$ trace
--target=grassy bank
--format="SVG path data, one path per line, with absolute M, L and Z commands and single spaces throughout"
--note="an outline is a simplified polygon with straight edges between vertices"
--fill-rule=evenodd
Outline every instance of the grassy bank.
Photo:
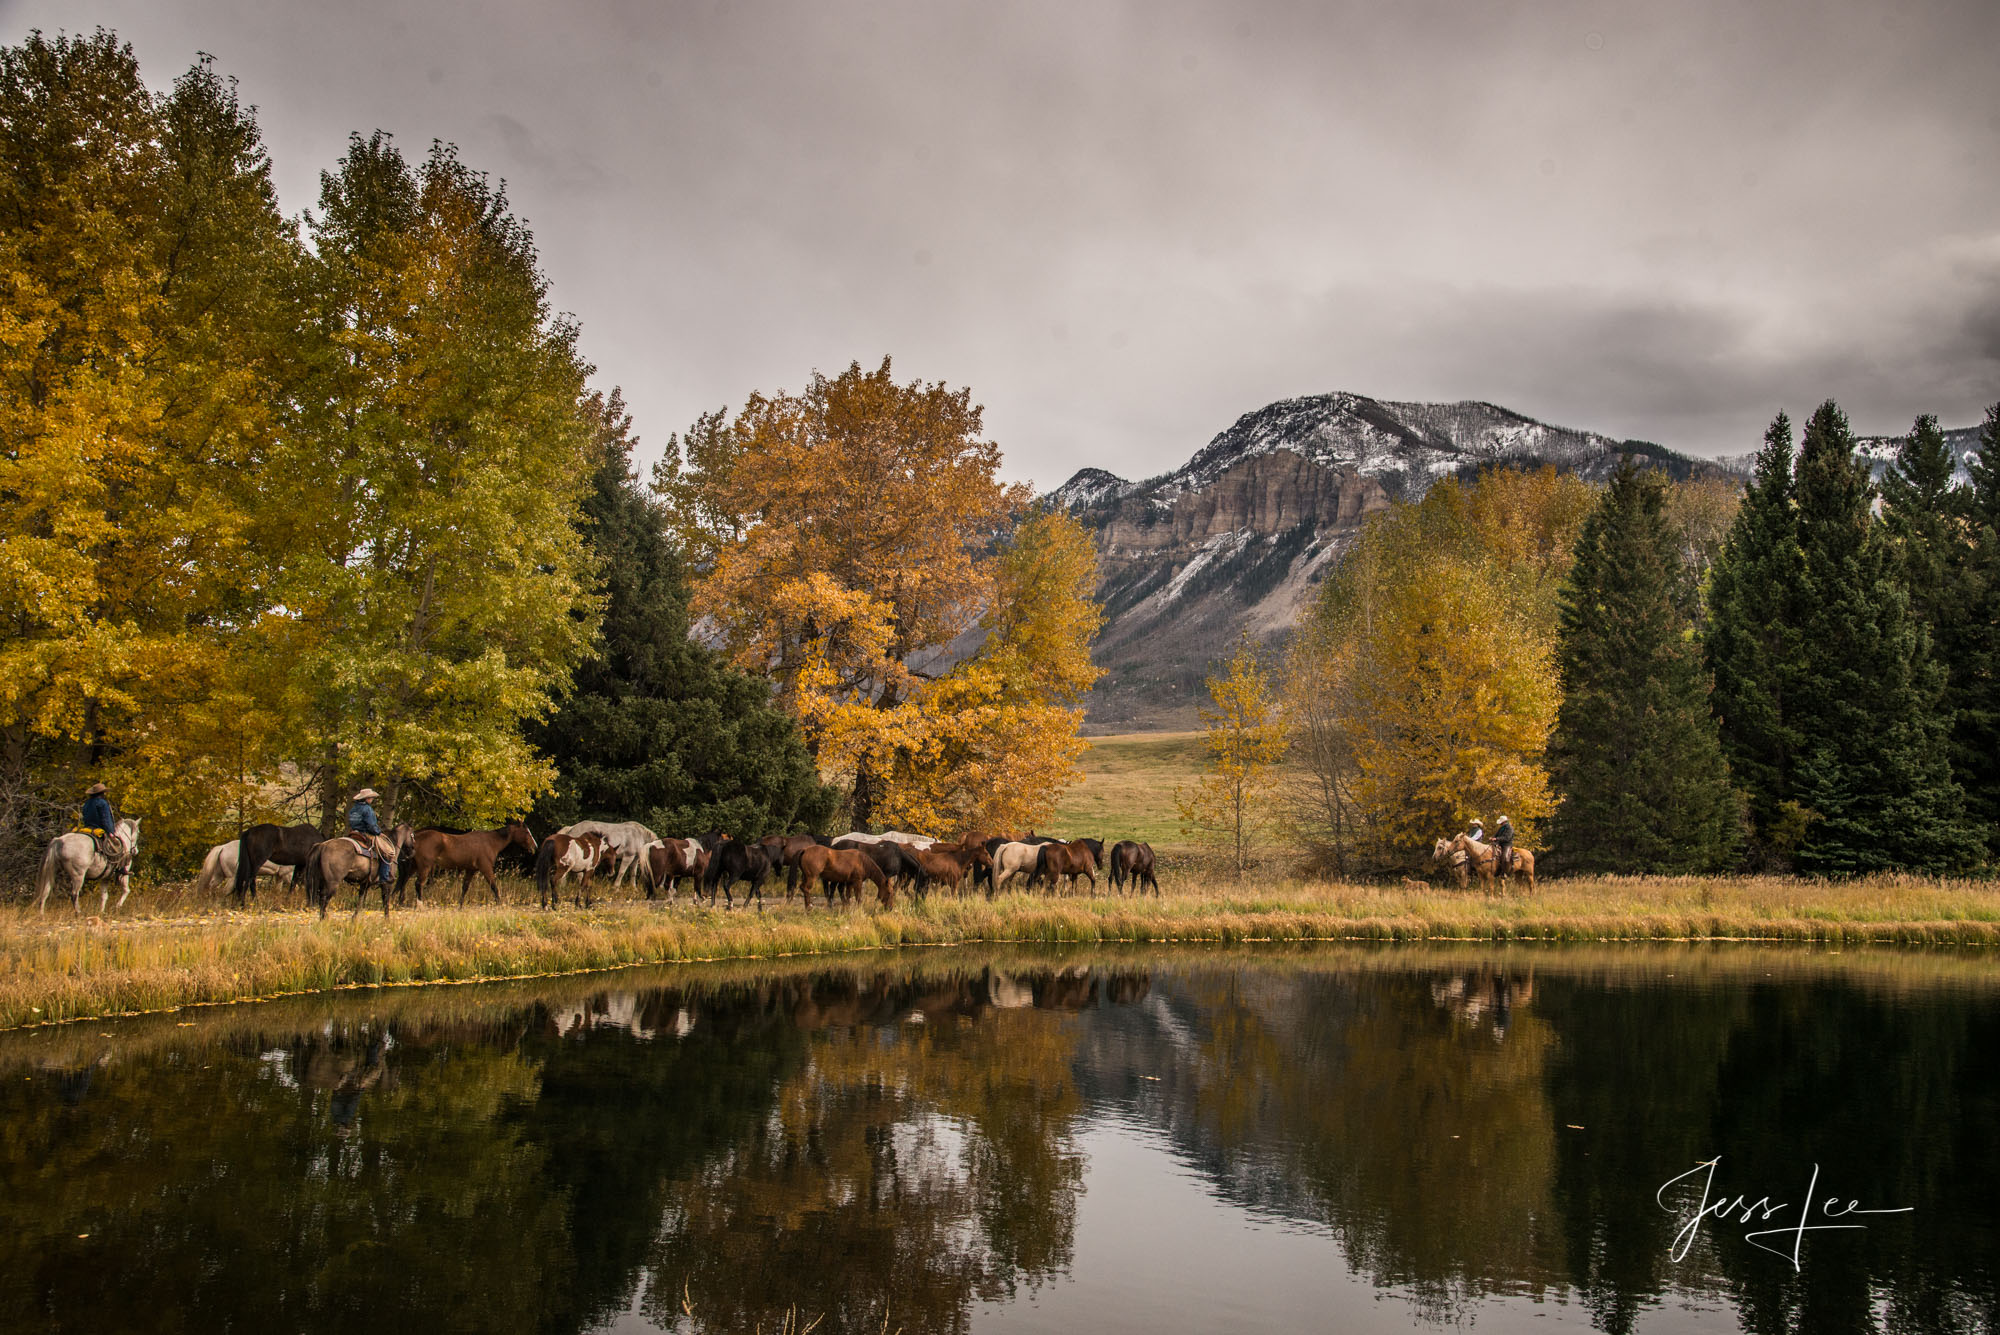
M 779 907 L 763 914 L 627 901 L 550 913 L 517 906 L 420 909 L 322 921 L 302 911 L 147 911 L 99 920 L 15 910 L 0 912 L 0 1027 L 369 985 L 482 980 L 695 960 L 764 959 L 898 946 L 974 943 L 1107 943 L 1368 940 L 1555 941 L 1748 940 L 1984 946 L 2000 945 L 2000 891 L 1983 884 L 1893 877 L 1835 885 L 1780 879 L 1579 879 L 1547 882 L 1534 894 L 1511 896 L 1376 886 L 1279 883 L 1211 888 L 1156 898 L 1005 896 L 995 901 L 942 897 L 889 910 Z

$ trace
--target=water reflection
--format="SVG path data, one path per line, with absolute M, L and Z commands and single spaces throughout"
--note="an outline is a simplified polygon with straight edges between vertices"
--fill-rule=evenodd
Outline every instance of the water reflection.
M 1151 1188 L 1104 1145 L 1154 1146 L 1177 1161 L 1234 1247 L 1280 1249 L 1265 1224 L 1394 1304 L 1391 1325 L 1567 1315 L 1616 1332 L 1693 1301 L 1746 1330 L 1990 1331 L 2000 1327 L 2000 1160 L 1999 989 L 1984 969 L 1753 955 L 1350 953 L 1069 958 L 935 956 L 881 967 L 688 970 L 621 986 L 592 980 L 346 998 L 7 1036 L 0 1044 L 0 1329 L 780 1330 L 789 1316 L 823 1331 L 960 1331 L 1058 1302 L 1096 1325 L 1122 1321 L 1115 1261 L 1078 1261 L 1083 1198 L 1131 1206 Z M 1719 1153 L 1732 1191 L 1796 1197 L 1817 1161 L 1844 1196 L 1917 1210 L 1807 1243 L 1798 1272 L 1718 1223 L 1683 1262 L 1668 1256 L 1678 1221 L 1653 1202 L 1660 1183 Z M 1269 1319 L 1319 1278 L 1261 1279 L 1231 1301 Z M 1210 1269 L 1148 1280 L 1204 1298 L 1233 1282 L 1226 1257 Z

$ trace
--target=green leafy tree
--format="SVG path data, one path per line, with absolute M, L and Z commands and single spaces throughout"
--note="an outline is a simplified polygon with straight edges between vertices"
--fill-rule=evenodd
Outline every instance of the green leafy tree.
M 1798 603 L 1804 567 L 1793 500 L 1793 434 L 1789 418 L 1781 412 L 1767 430 L 1754 473 L 1712 574 L 1708 600 L 1709 618 L 1704 644 L 1713 681 L 1712 701 L 1728 766 L 1748 801 L 1754 860 L 1769 864 L 1788 861 L 1806 817 L 1795 796 L 1795 768 L 1802 739 L 1790 713 L 1803 665 Z
M 1962 870 L 1977 859 L 1981 843 L 1963 817 L 1963 794 L 1950 775 L 1947 718 L 1941 707 L 1945 675 L 1932 658 L 1928 633 L 1913 611 L 1898 571 L 1887 525 L 1872 518 L 1873 489 L 1866 467 L 1853 457 L 1853 438 L 1845 415 L 1830 401 L 1816 410 L 1803 437 L 1795 484 L 1797 527 L 1803 569 L 1797 619 L 1802 669 L 1787 711 L 1801 742 L 1795 773 L 1799 798 L 1813 814 L 1797 852 L 1800 870 L 1839 875 L 1900 868 L 1937 872 Z
M 354 785 L 375 785 L 400 817 L 490 821 L 523 808 L 554 784 L 554 769 L 523 738 L 523 724 L 548 710 L 588 651 L 598 617 L 589 556 L 576 523 L 597 459 L 574 323 L 552 311 L 531 236 L 499 191 L 442 145 L 414 167 L 381 135 L 353 138 L 338 170 L 322 177 L 321 212 L 311 217 L 322 341 L 314 401 L 289 449 L 267 463 L 281 508 L 301 530 L 298 549 L 273 586 L 268 638 L 286 652 L 302 763 L 316 768 L 322 822 L 331 822 Z
M 729 667 L 689 635 L 689 578 L 660 506 L 635 485 L 631 471 L 631 420 L 616 389 L 608 398 L 593 396 L 598 466 L 581 511 L 583 536 L 598 560 L 606 606 L 596 655 L 576 670 L 574 691 L 546 723 L 530 729 L 531 741 L 557 765 L 557 786 L 536 808 L 541 819 L 560 825 L 585 817 L 642 818 L 665 830 L 691 832 L 720 826 L 744 836 L 794 828 L 822 829 L 839 803 L 839 789 L 821 783 L 793 720 L 773 706 L 769 683 Z
M 1562 797 L 1551 835 L 1567 866 L 1577 870 L 1630 873 L 1685 873 L 1722 867 L 1735 850 L 1740 818 L 1708 700 L 1710 682 L 1692 631 L 1692 572 L 1680 558 L 1681 537 L 1667 517 L 1667 482 L 1656 472 L 1640 472 L 1628 455 L 1580 532 L 1571 569 L 1563 588 L 1558 633 L 1558 660 L 1564 692 L 1549 753 L 1551 777 Z

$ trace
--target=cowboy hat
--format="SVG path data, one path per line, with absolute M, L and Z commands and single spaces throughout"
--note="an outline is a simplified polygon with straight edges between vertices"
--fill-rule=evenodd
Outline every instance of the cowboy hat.
M 365 801 L 377 798 L 379 794 L 371 788 L 365 788 L 354 794 L 353 800 L 358 801 Z
M 86 796 L 101 794 L 107 791 L 106 785 L 100 782 L 94 784 L 86 790 Z

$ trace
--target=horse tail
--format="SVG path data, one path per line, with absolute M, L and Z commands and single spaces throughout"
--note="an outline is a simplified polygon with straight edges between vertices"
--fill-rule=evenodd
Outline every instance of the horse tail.
M 45 908 L 47 897 L 54 887 L 60 839 L 51 841 L 38 871 L 35 883 L 35 895 L 41 906 Z

